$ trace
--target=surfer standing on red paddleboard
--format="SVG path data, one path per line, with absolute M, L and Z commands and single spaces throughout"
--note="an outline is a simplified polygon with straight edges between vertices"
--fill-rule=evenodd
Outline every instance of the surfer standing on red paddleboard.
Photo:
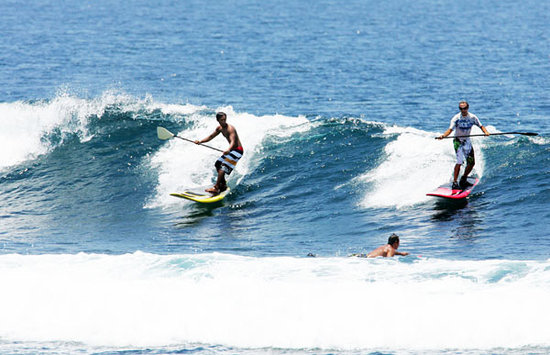
M 472 170 L 475 164 L 474 150 L 469 137 L 471 129 L 474 125 L 479 126 L 486 136 L 491 135 L 482 124 L 477 116 L 468 112 L 469 106 L 468 102 L 462 100 L 459 104 L 459 113 L 452 117 L 449 128 L 440 136 L 436 138 L 440 140 L 448 136 L 454 130 L 456 130 L 455 135 L 461 137 L 454 138 L 453 142 L 457 160 L 454 170 L 452 189 L 463 189 L 471 185 L 466 179 Z M 457 181 L 460 169 L 465 160 L 467 164 L 459 184 Z
M 210 141 L 211 140 L 221 133 L 226 138 L 229 143 L 229 146 L 227 150 L 223 152 L 222 156 L 217 159 L 215 163 L 215 167 L 218 175 L 215 185 L 211 188 L 204 190 L 215 195 L 226 190 L 227 186 L 225 174 L 230 175 L 239 160 L 243 156 L 244 151 L 236 130 L 234 126 L 227 124 L 227 115 L 223 112 L 219 112 L 215 115 L 219 125 L 212 134 L 201 140 L 194 141 L 194 143 L 199 144 Z

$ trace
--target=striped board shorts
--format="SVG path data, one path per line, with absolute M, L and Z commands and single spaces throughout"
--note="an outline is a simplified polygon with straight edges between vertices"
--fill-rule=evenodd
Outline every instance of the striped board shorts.
M 216 160 L 215 164 L 216 170 L 222 169 L 227 175 L 231 174 L 237 163 L 242 156 L 244 152 L 243 147 L 239 147 L 229 152 L 229 154 L 223 155 Z

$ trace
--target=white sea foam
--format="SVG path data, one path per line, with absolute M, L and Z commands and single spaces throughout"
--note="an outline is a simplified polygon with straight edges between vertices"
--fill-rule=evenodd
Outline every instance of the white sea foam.
M 4 290 L 0 295 L 0 337 L 6 341 L 40 341 L 80 342 L 94 346 L 158 346 L 193 343 L 218 344 L 243 348 L 402 349 L 417 350 L 513 348 L 550 345 L 547 319 L 550 314 L 547 298 L 550 291 L 550 261 L 454 261 L 416 258 L 400 259 L 316 258 L 271 257 L 257 258 L 218 254 L 161 256 L 138 252 L 119 256 L 78 254 L 74 255 L 44 255 L 38 256 L 0 255 L 0 282 Z
M 155 196 L 149 202 L 146 207 L 156 207 L 165 206 L 181 202 L 168 195 L 181 189 L 212 184 L 215 177 L 214 163 L 221 153 L 195 144 L 173 139 L 151 157 L 151 164 L 153 169 L 158 172 L 159 178 Z M 236 127 L 245 152 L 232 174 L 227 178 L 230 186 L 234 186 L 255 167 L 255 163 L 263 154 L 263 142 L 268 136 L 282 138 L 297 132 L 302 132 L 311 129 L 309 121 L 303 116 L 293 117 L 278 115 L 255 116 L 251 114 L 235 112 L 232 107 L 220 107 L 215 111 L 224 111 L 228 116 L 228 123 Z M 186 117 L 186 123 L 193 122 L 192 127 L 183 131 L 174 133 L 186 139 L 195 140 L 204 138 L 214 131 L 217 124 L 215 117 L 212 113 L 198 112 Z M 213 140 L 204 144 L 223 150 L 227 149 L 228 144 L 224 137 L 220 135 Z
M 50 148 L 47 142 L 42 141 L 43 136 L 57 127 L 65 131 L 75 131 L 82 130 L 90 113 L 96 113 L 97 109 L 84 100 L 74 98 L 62 95 L 49 102 L 28 103 L 20 102 L 0 104 L 0 168 L 4 168 L 38 156 L 47 152 Z
M 15 165 L 24 161 L 34 159 L 38 156 L 46 153 L 53 148 L 48 141 L 43 139 L 47 134 L 57 130 L 62 134 L 71 133 L 79 133 L 83 142 L 92 138 L 88 131 L 88 123 L 91 116 L 102 116 L 108 106 L 117 105 L 124 112 L 138 112 L 142 110 L 152 111 L 158 109 L 164 113 L 179 114 L 191 114 L 204 108 L 188 104 L 184 105 L 171 105 L 155 102 L 150 96 L 140 99 L 121 93 L 113 91 L 106 91 L 101 96 L 91 99 L 84 99 L 61 91 L 54 99 L 48 101 L 0 103 L 0 169 Z
M 428 200 L 426 193 L 433 190 L 439 185 L 452 180 L 452 173 L 455 163 L 455 155 L 451 139 L 441 140 L 435 140 L 435 134 L 408 127 L 387 126 L 383 134 L 392 135 L 397 135 L 397 139 L 389 141 L 385 148 L 385 156 L 379 166 L 357 178 L 356 181 L 360 183 L 367 183 L 372 187 L 366 190 L 364 198 L 360 204 L 364 207 L 368 208 L 375 207 L 394 207 L 399 208 L 411 206 Z M 483 142 L 475 141 L 476 164 L 473 172 L 481 177 L 484 171 Z M 472 134 L 479 133 L 473 129 Z

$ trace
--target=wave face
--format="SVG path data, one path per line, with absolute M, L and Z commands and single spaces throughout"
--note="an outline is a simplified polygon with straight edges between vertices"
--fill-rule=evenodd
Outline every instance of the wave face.
M 147 97 L 141 99 L 115 92 L 107 92 L 94 100 L 65 95 L 46 101 L 3 104 L 1 112 L 14 118 L 1 135 L 2 143 L 17 139 L 22 143 L 10 145 L 2 159 L 1 193 L 5 197 L 1 202 L 4 252 L 73 253 L 78 252 L 125 253 L 139 250 L 158 253 L 169 251 L 184 253 L 192 251 L 244 253 L 250 255 L 304 255 L 311 251 L 330 255 L 343 254 L 386 241 L 385 236 L 395 232 L 417 237 L 415 248 L 432 252 L 434 256 L 493 257 L 492 244 L 504 258 L 517 258 L 516 237 L 522 235 L 523 249 L 535 256 L 545 257 L 546 252 L 537 247 L 537 237 L 546 233 L 543 225 L 533 222 L 533 213 L 543 219 L 548 217 L 545 205 L 549 192 L 544 173 L 547 162 L 548 139 L 541 137 L 498 137 L 476 143 L 476 174 L 483 180 L 466 206 L 442 205 L 424 194 L 450 178 L 454 157 L 451 143 L 433 140 L 434 133 L 418 129 L 368 121 L 362 118 L 312 118 L 277 115 L 265 116 L 236 112 L 230 107 L 209 108 L 204 106 L 166 104 Z M 162 141 L 156 137 L 156 126 L 162 126 L 183 137 L 195 139 L 206 137 L 216 126 L 214 115 L 219 109 L 227 112 L 230 123 L 237 127 L 246 152 L 229 180 L 232 192 L 222 206 L 204 207 L 170 197 L 169 193 L 188 187 L 209 185 L 215 178 L 213 165 L 218 152 L 177 139 Z M 473 256 L 458 249 L 453 239 L 490 238 L 490 243 L 481 243 Z M 220 136 L 210 144 L 224 150 L 228 143 Z

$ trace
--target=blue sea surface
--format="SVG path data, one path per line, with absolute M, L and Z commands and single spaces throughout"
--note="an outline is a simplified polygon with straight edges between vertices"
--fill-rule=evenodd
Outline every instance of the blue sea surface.
M 113 353 L 166 354 L 366 354 L 545 354 L 550 352 L 550 305 L 550 208 L 550 2 L 482 0 L 468 3 L 422 0 L 410 4 L 399 1 L 171 1 L 6 1 L 0 2 L 0 285 L 0 353 L 33 354 Z M 475 174 L 481 181 L 466 201 L 451 203 L 425 195 L 450 179 L 455 161 L 452 140 L 434 140 L 447 129 L 461 99 L 491 132 L 539 132 L 539 136 L 512 135 L 472 138 L 476 156 Z M 214 130 L 217 111 L 224 111 L 238 132 L 246 153 L 228 179 L 232 192 L 219 204 L 204 206 L 169 196 L 170 192 L 214 183 L 216 152 L 181 140 L 159 140 L 156 130 L 159 125 L 189 140 L 204 138 Z M 412 255 L 390 259 L 348 258 L 351 253 L 366 253 L 387 241 L 392 232 L 401 236 L 400 250 Z M 225 151 L 228 143 L 220 136 L 207 143 Z

